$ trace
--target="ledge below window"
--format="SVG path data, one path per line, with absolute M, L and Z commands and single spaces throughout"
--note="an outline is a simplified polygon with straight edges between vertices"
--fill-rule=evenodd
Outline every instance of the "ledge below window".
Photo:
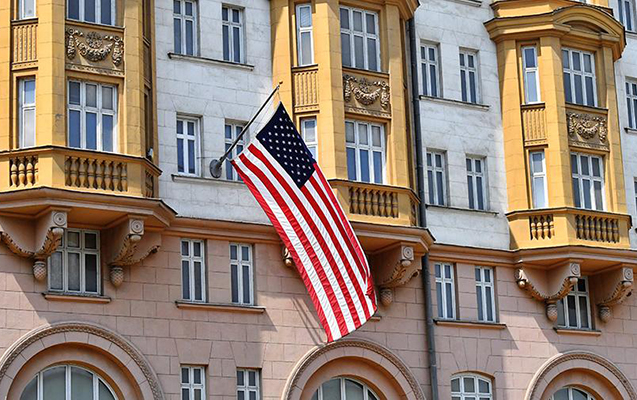
M 637 129 L 631 128 L 629 127 L 625 127 L 624 129 L 626 133 L 631 134 L 637 134 Z
M 255 69 L 253 65 L 238 63 L 222 60 L 214 59 L 198 56 L 186 55 L 174 53 L 168 53 L 168 58 L 176 60 L 184 60 L 202 63 L 207 64 L 211 64 L 220 66 L 231 67 L 252 71 Z
M 559 334 L 579 335 L 588 336 L 599 336 L 603 333 L 600 330 L 586 329 L 567 328 L 563 327 L 554 327 L 553 329 Z
M 457 100 L 445 98 L 436 97 L 423 95 L 420 95 L 420 100 L 425 100 L 447 104 L 467 107 L 477 109 L 483 111 L 488 111 L 490 108 L 490 106 L 485 104 L 474 103 Z
M 434 319 L 434 323 L 440 326 L 457 327 L 479 329 L 487 329 L 502 330 L 506 329 L 507 325 L 503 323 L 491 322 L 476 321 L 462 320 L 452 320 L 438 319 Z
M 480 0 L 449 0 L 458 3 L 464 4 L 476 7 L 481 7 L 482 3 L 482 1 Z
M 175 301 L 176 306 L 181 309 L 204 310 L 214 311 L 235 312 L 259 314 L 266 312 L 266 308 L 262 306 L 246 305 L 233 304 L 225 303 L 203 303 L 184 301 Z
M 479 213 L 497 216 L 499 215 L 499 212 L 495 211 L 485 210 L 474 209 L 461 207 L 447 206 L 438 205 L 434 204 L 427 204 L 426 207 L 427 209 L 431 208 L 438 209 L 443 209 L 455 211 L 475 213 Z
M 173 182 L 183 182 L 205 184 L 218 183 L 222 184 L 237 185 L 244 185 L 243 181 L 234 180 L 230 180 L 219 178 L 206 177 L 189 175 L 172 174 L 171 177 Z
M 111 302 L 111 298 L 109 297 L 97 295 L 77 294 L 69 293 L 43 292 L 42 294 L 45 299 L 52 301 L 78 302 L 91 303 L 102 304 L 106 304 Z

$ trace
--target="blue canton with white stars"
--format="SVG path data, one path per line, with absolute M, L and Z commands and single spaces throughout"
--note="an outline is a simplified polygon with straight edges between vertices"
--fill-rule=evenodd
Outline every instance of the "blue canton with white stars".
M 274 115 L 265 127 L 258 133 L 256 137 L 271 155 L 288 174 L 299 188 L 305 184 L 314 171 L 313 165 L 315 162 L 310 152 L 286 111 L 283 104 L 279 104 L 278 108 Z

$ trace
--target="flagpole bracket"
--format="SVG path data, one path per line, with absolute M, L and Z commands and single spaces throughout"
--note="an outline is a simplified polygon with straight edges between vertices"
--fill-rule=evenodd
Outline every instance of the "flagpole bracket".
M 222 174 L 222 172 L 223 162 L 219 159 L 214 159 L 210 162 L 209 167 L 210 173 L 212 177 L 216 178 L 220 178 Z

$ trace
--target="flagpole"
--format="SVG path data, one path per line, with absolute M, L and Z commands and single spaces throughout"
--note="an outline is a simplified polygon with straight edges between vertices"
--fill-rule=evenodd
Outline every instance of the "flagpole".
M 282 82 L 281 80 L 273 90 L 265 101 L 253 116 L 248 123 L 244 126 L 239 134 L 236 138 L 231 145 L 219 159 L 213 159 L 210 163 L 209 167 L 211 175 L 215 178 L 220 178 L 222 173 L 222 169 L 224 161 L 226 160 L 238 143 L 242 138 L 249 127 L 265 107 L 280 88 Z

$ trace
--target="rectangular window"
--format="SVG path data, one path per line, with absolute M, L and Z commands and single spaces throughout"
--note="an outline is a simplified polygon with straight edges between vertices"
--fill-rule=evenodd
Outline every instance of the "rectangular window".
M 68 81 L 68 146 L 77 148 L 113 152 L 115 148 L 117 120 L 117 90 L 115 86 L 82 81 Z
M 563 299 L 559 300 L 557 304 L 558 316 L 558 326 L 579 329 L 592 329 L 591 323 L 590 308 L 588 290 L 588 282 L 586 277 L 578 278 L 578 282 L 574 286 L 570 293 Z
M 531 185 L 532 189 L 533 205 L 534 208 L 544 208 L 548 207 L 547 188 L 546 169 L 545 156 L 544 151 L 538 151 L 529 153 L 530 163 Z
M 624 26 L 627 31 L 634 31 L 634 24 L 635 0 L 618 0 L 619 16 L 619 20 Z
M 369 70 L 374 71 L 380 71 L 380 53 L 378 19 L 377 13 L 363 10 L 346 7 L 340 7 L 340 14 L 342 61 L 343 66 Z
M 36 123 L 36 92 L 36 82 L 34 78 L 28 78 L 19 80 L 19 148 L 35 147 Z
M 250 305 L 254 304 L 253 287 L 253 273 L 252 250 L 252 246 L 248 244 L 230 243 L 230 250 L 231 285 L 232 303 Z
M 496 322 L 494 284 L 493 269 L 489 267 L 475 267 L 476 293 L 477 298 L 478 318 L 479 321 L 488 322 Z
M 446 319 L 456 319 L 455 306 L 455 294 L 454 271 L 452 264 L 443 264 L 435 263 L 435 274 L 438 314 L 439 318 Z
M 115 25 L 116 7 L 117 0 L 67 0 L 67 17 L 70 19 L 77 20 L 90 23 L 94 23 L 106 25 Z
M 200 240 L 181 239 L 181 258 L 182 280 L 182 299 L 190 301 L 206 302 L 206 275 L 204 249 L 204 242 Z
M 603 162 L 602 157 L 579 153 L 571 153 L 572 181 L 575 207 L 580 208 L 598 210 L 604 210 L 604 195 Z
M 468 190 L 469 208 L 473 209 L 482 210 L 486 210 L 486 199 L 485 158 L 466 157 L 466 162 L 467 178 Z
M 596 84 L 594 55 L 588 52 L 563 48 L 562 52 L 563 70 L 563 74 L 565 97 L 567 103 L 573 103 L 581 105 L 596 106 Z
M 348 179 L 354 181 L 368 182 L 382 184 L 384 180 L 385 152 L 385 141 L 384 128 L 382 125 L 357 121 L 346 121 L 346 148 L 348 172 Z
M 27 19 L 36 17 L 36 0 L 19 0 L 18 10 L 19 14 L 19 19 Z
M 238 156 L 243 150 L 245 145 L 248 141 L 248 133 L 246 132 L 237 143 L 234 149 L 230 152 L 225 164 L 226 179 L 233 181 L 242 181 L 241 177 L 237 173 L 232 165 L 230 160 Z M 226 123 L 224 127 L 225 151 L 229 150 L 233 142 L 238 138 L 244 127 L 242 124 L 232 123 Z
M 445 153 L 436 151 L 428 151 L 426 155 L 427 173 L 429 196 L 429 203 L 442 206 L 446 205 L 446 166 Z
M 52 291 L 93 294 L 99 294 L 101 289 L 100 268 L 100 253 L 99 232 L 95 231 L 72 229 L 66 229 L 60 247 L 49 258 L 48 288 Z
M 628 123 L 629 127 L 633 129 L 637 129 L 637 80 L 626 80 L 626 95 L 627 103 L 628 119 Z
M 177 155 L 178 173 L 183 174 L 197 176 L 199 175 L 199 149 L 200 145 L 199 120 L 195 118 L 182 117 L 178 117 L 176 123 L 177 151 Z
M 314 159 L 317 160 L 317 150 L 318 146 L 317 133 L 317 122 L 316 118 L 305 118 L 301 120 L 301 134 L 303 139 Z
M 436 97 L 440 97 L 439 90 L 440 85 L 439 72 L 439 64 L 438 49 L 437 45 L 423 44 L 421 46 L 421 64 L 422 86 L 422 94 L 426 96 Z
M 260 400 L 259 377 L 259 371 L 254 369 L 237 369 L 237 400 Z
M 189 366 L 181 365 L 181 400 L 202 400 L 207 398 L 205 387 L 205 368 L 197 366 Z
M 197 51 L 197 38 L 198 34 L 197 17 L 197 6 L 196 2 L 189 0 L 173 0 L 173 7 L 174 33 L 174 52 L 178 54 L 191 55 L 196 55 Z
M 238 63 L 243 63 L 245 58 L 243 48 L 243 10 L 227 6 L 222 6 L 222 25 L 223 47 L 223 60 Z
M 297 36 L 298 58 L 298 65 L 302 66 L 314 64 L 313 49 L 312 11 L 311 4 L 298 4 L 296 8 Z
M 478 103 L 480 96 L 479 92 L 478 61 L 477 52 L 468 50 L 461 50 L 459 54 L 460 71 L 461 87 L 462 101 L 474 103 Z
M 524 77 L 525 99 L 525 103 L 529 104 L 541 102 L 540 98 L 539 77 L 537 59 L 537 50 L 535 46 L 522 47 Z

